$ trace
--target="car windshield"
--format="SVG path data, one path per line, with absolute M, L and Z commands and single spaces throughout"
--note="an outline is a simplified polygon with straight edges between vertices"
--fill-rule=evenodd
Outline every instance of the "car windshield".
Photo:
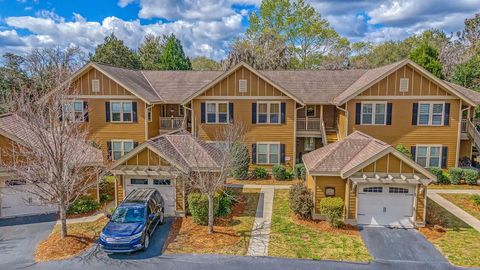
M 141 206 L 128 206 L 130 207 L 121 206 L 116 209 L 111 218 L 111 221 L 117 223 L 130 223 L 143 222 L 145 218 L 145 207 Z

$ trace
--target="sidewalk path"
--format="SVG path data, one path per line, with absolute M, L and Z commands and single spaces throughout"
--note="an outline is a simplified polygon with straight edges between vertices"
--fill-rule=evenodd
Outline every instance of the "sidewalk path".
M 290 189 L 292 185 L 267 185 L 249 184 L 225 184 L 226 187 L 235 188 L 257 189 L 264 189 L 262 188 L 270 189 L 268 188 L 275 189 Z
M 67 219 L 67 224 L 71 224 L 89 222 L 94 222 L 101 218 L 105 216 L 105 214 L 103 213 L 99 213 L 94 215 L 84 217 L 76 218 L 71 218 Z M 59 220 L 58 219 L 56 224 L 59 225 L 61 224 L 61 221 Z
M 427 190 L 427 196 L 434 201 L 460 219 L 475 229 L 480 232 L 480 220 L 474 217 L 451 202 L 439 195 L 441 193 L 445 193 L 468 194 L 480 194 L 480 191 L 470 190 Z
M 247 253 L 248 256 L 268 256 L 268 249 L 270 234 L 270 230 L 272 213 L 273 205 L 274 193 L 275 187 L 271 186 L 261 188 L 261 191 L 256 213 L 256 215 L 252 230 L 252 234 L 249 245 Z

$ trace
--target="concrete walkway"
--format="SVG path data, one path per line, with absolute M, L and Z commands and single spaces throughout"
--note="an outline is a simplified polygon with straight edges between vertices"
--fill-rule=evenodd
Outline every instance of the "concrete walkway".
M 443 207 L 457 217 L 475 229 L 480 232 L 480 220 L 479 220 L 466 212 L 456 205 L 439 195 L 441 193 L 469 194 L 480 194 L 479 190 L 427 190 L 427 196 L 438 204 Z
M 240 188 L 259 189 L 264 189 L 262 188 L 270 189 L 268 188 L 277 189 L 290 189 L 292 185 L 267 185 L 249 184 L 225 184 L 226 187 L 235 188 Z
M 97 213 L 99 214 L 84 217 L 76 218 L 71 218 L 67 219 L 67 224 L 71 224 L 89 222 L 94 222 L 101 218 L 105 216 L 105 214 L 103 213 Z M 59 225 L 61 224 L 61 221 L 59 220 L 58 219 L 56 224 Z
M 272 212 L 273 207 L 274 191 L 276 189 L 272 186 L 262 187 L 256 213 L 256 215 L 252 230 L 252 234 L 249 245 L 247 253 L 248 256 L 268 256 L 268 248 L 270 236 L 270 232 Z

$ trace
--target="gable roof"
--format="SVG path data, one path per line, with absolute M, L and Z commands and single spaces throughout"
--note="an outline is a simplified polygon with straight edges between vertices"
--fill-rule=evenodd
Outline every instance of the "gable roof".
M 256 70 L 242 62 L 227 71 L 169 71 L 137 70 L 115 67 L 108 65 L 91 62 L 74 74 L 72 78 L 80 75 L 90 67 L 96 68 L 110 78 L 144 101 L 148 104 L 157 103 L 170 103 L 183 104 L 200 95 L 241 67 L 245 68 L 254 73 L 289 97 L 302 104 L 330 104 L 341 105 L 353 98 L 404 65 L 410 65 L 424 75 L 444 88 L 449 92 L 464 100 L 471 105 L 480 104 L 480 93 L 458 85 L 439 79 L 408 58 L 385 66 L 371 69 L 327 70 Z
M 374 138 L 362 132 L 356 131 L 342 140 L 325 146 L 315 150 L 307 154 L 303 155 L 303 160 L 309 174 L 316 175 L 337 175 L 343 178 L 346 178 L 357 172 L 357 171 L 389 153 L 393 154 L 401 160 L 405 162 L 424 175 L 432 179 L 436 178 L 427 170 L 396 150 L 390 145 L 384 142 Z
M 189 133 L 184 131 L 177 131 L 167 134 L 161 135 L 146 141 L 137 147 L 117 161 L 111 166 L 111 170 L 115 169 L 143 150 L 147 148 L 151 150 L 180 170 L 186 173 L 190 172 L 191 170 L 208 171 L 214 172 L 219 170 L 218 160 L 220 155 L 217 149 L 211 144 L 206 143 L 196 138 Z

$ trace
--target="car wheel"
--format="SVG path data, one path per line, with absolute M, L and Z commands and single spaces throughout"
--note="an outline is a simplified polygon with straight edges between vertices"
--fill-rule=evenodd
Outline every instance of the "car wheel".
M 144 248 L 142 249 L 146 250 L 149 246 L 149 235 L 147 232 L 147 236 L 146 234 L 144 242 Z

